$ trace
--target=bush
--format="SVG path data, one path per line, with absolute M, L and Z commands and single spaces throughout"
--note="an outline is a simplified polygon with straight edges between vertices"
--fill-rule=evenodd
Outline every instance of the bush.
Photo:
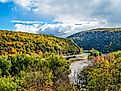
M 7 77 L 1 77 L 0 80 L 0 91 L 16 91 L 19 86 L 18 85 L 14 80 L 15 80 L 13 77 L 9 76 Z
M 92 56 L 97 57 L 95 56 L 100 56 L 102 53 L 100 51 L 93 49 L 88 52 L 90 52 L 90 56 L 89 54 L 90 58 Z
M 62 89 L 73 88 L 75 87 L 69 84 L 68 75 L 70 71 L 69 68 L 69 62 L 61 57 L 57 55 L 53 54 L 52 55 L 48 55 L 46 58 L 42 58 L 37 56 L 19 55 L 9 56 L 0 56 L 0 76 L 0 87 L 1 91 L 8 91 L 9 88 L 9 91 L 24 90 L 34 89 L 36 91 L 46 90 L 44 89 L 49 88 L 56 90 L 60 88 L 61 87 Z
M 107 57 L 103 60 L 98 63 L 95 64 L 97 65 L 91 66 L 90 66 L 86 68 L 82 71 L 81 71 L 79 76 L 78 77 L 80 80 L 82 88 L 87 89 L 89 91 L 120 91 L 121 89 L 121 57 L 119 57 L 120 52 L 119 54 L 118 52 L 116 53 L 112 53 L 115 54 L 115 59 L 111 61 L 109 60 L 112 60 L 108 58 L 110 57 Z M 110 58 L 112 58 L 111 56 Z M 79 82 L 78 84 L 80 84 Z M 109 59 L 106 59 L 107 58 Z

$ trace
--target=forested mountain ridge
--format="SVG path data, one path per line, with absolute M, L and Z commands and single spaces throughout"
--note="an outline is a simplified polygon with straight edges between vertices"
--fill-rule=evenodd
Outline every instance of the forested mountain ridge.
M 28 55 L 34 54 L 38 54 L 42 55 L 43 53 L 50 52 L 54 53 L 59 54 L 78 53 L 79 51 L 79 47 L 77 46 L 69 40 L 68 39 L 60 38 L 52 36 L 45 35 L 41 34 L 33 34 L 22 32 L 18 32 L 8 31 L 0 30 L 0 55 L 15 54 L 30 54 Z
M 77 45 L 87 50 L 90 49 L 94 48 L 95 49 L 99 50 L 104 53 L 106 53 L 114 51 L 121 50 L 121 28 L 97 28 L 99 29 L 94 29 L 80 32 L 70 36 L 68 38 L 72 39 Z

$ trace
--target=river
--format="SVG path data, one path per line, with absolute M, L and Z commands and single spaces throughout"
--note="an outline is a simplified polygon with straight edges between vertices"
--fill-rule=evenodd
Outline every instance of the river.
M 88 60 L 88 58 L 81 60 L 72 62 L 70 66 L 71 72 L 69 75 L 69 79 L 71 84 L 77 85 L 77 82 L 79 81 L 78 78 L 78 73 L 79 75 L 80 71 L 84 69 L 84 67 L 86 67 L 92 63 Z M 81 83 L 80 86 L 81 88 Z

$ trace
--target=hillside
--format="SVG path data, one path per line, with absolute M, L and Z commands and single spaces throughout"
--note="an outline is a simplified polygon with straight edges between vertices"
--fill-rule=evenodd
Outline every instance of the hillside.
M 51 36 L 44 35 L 40 34 L 33 34 L 20 32 L 6 31 L 1 30 L 0 33 L 0 55 L 17 54 L 29 54 L 29 55 L 33 54 L 37 54 L 42 55 L 42 54 L 47 52 L 51 53 L 50 52 L 58 54 L 66 54 L 70 53 L 74 54 L 75 52 L 75 54 L 79 52 L 79 48 L 73 43 L 69 40 L 67 39 L 59 38 Z
M 94 48 L 95 49 L 99 50 L 104 53 L 106 53 L 114 51 L 121 50 L 121 28 L 97 28 L 99 29 L 94 29 L 80 32 L 70 36 L 68 38 L 72 39 L 77 45 L 87 50 L 90 49 Z
M 82 70 L 78 76 L 78 79 L 79 77 L 80 81 L 78 81 L 78 85 L 79 83 L 82 87 L 82 91 L 86 89 L 86 91 L 121 91 L 121 51 L 115 51 L 117 52 L 113 52 L 108 54 L 104 56 L 102 55 L 103 56 L 98 56 L 93 59 L 94 64 L 84 68 L 83 71 Z
M 0 32 L 0 91 L 51 91 L 66 91 L 66 89 L 73 89 L 69 91 L 71 91 L 78 88 L 70 84 L 69 81 L 68 76 L 70 72 L 70 71 L 69 67 L 70 63 L 69 61 L 64 59 L 61 55 L 75 54 L 79 52 L 80 51 L 78 46 L 76 46 L 76 44 L 67 39 L 51 36 L 39 34 L 33 34 L 21 32 L 3 31 L 2 29 Z M 77 91 L 79 90 L 74 90 Z

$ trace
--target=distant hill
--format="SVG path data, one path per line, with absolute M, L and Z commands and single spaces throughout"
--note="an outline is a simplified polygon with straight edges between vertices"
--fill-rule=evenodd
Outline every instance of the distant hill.
M 68 38 L 72 39 L 77 45 L 87 50 L 90 49 L 94 48 L 95 49 L 99 50 L 104 53 L 113 52 L 111 51 L 121 50 L 121 28 L 97 28 L 99 29 L 94 29 L 80 32 L 70 36 Z
M 17 32 L 9 31 L 0 30 L 0 55 L 17 54 L 30 54 L 28 55 L 35 54 L 39 54 L 43 55 L 42 54 L 47 52 L 49 53 L 66 54 L 70 53 L 75 54 L 79 52 L 79 47 L 77 46 L 69 40 L 68 39 L 60 38 L 52 36 L 45 35 L 41 34 L 33 34 L 21 32 Z

